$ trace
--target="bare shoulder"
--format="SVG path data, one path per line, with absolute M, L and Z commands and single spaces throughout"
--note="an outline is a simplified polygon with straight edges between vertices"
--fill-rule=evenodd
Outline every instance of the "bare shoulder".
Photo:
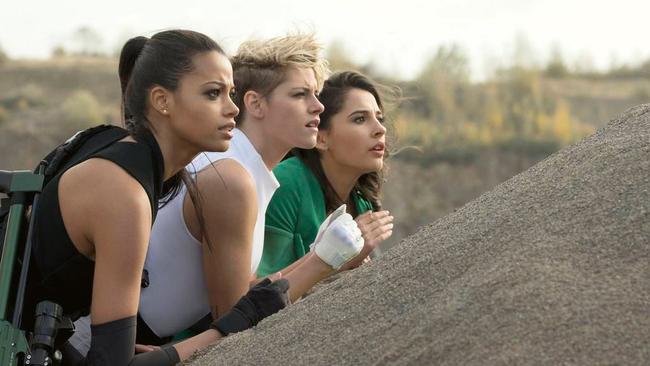
M 96 324 L 135 315 L 137 311 L 142 270 L 146 255 L 151 228 L 151 206 L 146 192 L 137 180 L 119 166 L 110 161 L 98 158 L 88 160 L 74 167 L 64 174 L 59 187 L 61 208 L 65 226 L 75 246 L 85 254 L 94 258 L 95 264 L 91 307 L 92 321 Z
M 257 213 L 256 185 L 250 173 L 237 161 L 230 159 L 224 159 L 207 166 L 195 176 L 196 186 L 200 196 L 202 210 L 205 221 L 210 223 L 211 228 L 219 228 L 223 231 L 225 227 L 233 225 L 237 227 L 254 225 Z M 184 205 L 184 214 L 190 231 L 195 235 L 199 232 L 197 220 L 193 204 L 186 194 Z
M 240 163 L 232 159 L 222 159 L 206 167 L 196 175 L 196 180 L 197 187 L 202 194 L 217 193 L 231 195 L 235 199 L 246 199 L 255 198 L 256 190 L 256 186 L 252 176 Z
M 107 160 L 98 158 L 87 160 L 68 170 L 62 177 L 59 184 L 59 202 L 66 229 L 75 244 L 95 242 L 95 237 L 107 230 L 114 230 L 119 227 L 123 233 L 128 235 L 132 228 L 139 231 L 144 227 L 151 225 L 151 208 L 148 197 L 144 189 L 137 180 L 116 164 Z
M 219 205 L 233 206 L 257 204 L 255 182 L 249 172 L 238 161 L 231 159 L 223 159 L 209 165 L 198 173 L 195 180 L 197 188 L 200 193 L 207 202 L 218 202 Z
M 74 189 L 74 195 L 80 198 L 84 198 L 93 197 L 92 203 L 96 205 L 105 206 L 104 209 L 119 203 L 121 207 L 134 208 L 140 205 L 143 201 L 148 204 L 148 200 L 146 192 L 139 182 L 122 168 L 113 162 L 99 158 L 94 158 L 83 162 L 70 169 L 62 176 L 59 189 Z

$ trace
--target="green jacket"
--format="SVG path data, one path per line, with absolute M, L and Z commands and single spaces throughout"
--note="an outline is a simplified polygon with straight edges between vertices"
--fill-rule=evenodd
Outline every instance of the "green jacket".
M 258 278 L 280 271 L 309 252 L 309 246 L 315 238 L 320 225 L 326 218 L 325 200 L 323 192 L 316 178 L 306 165 L 297 158 L 293 157 L 280 163 L 273 171 L 280 184 L 268 206 L 266 213 L 265 234 L 265 240 L 262 258 L 257 272 Z M 360 192 L 352 192 L 352 198 L 356 206 L 357 212 L 363 213 L 373 209 L 371 203 L 361 196 Z

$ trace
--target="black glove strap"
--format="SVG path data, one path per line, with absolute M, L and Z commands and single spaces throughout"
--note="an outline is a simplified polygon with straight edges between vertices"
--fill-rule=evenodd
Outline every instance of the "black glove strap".
M 212 323 L 211 328 L 215 329 L 220 332 L 224 336 L 228 336 L 229 334 L 239 332 L 247 329 L 257 324 L 258 323 L 255 309 L 252 303 L 247 298 L 242 298 L 232 310 Z
M 289 304 L 287 291 L 289 287 L 289 282 L 285 279 L 281 279 L 272 283 L 267 277 L 255 286 L 235 304 L 232 310 L 211 324 L 211 328 L 215 329 L 220 332 L 223 336 L 242 331 L 256 325 L 264 318 L 275 313 Z

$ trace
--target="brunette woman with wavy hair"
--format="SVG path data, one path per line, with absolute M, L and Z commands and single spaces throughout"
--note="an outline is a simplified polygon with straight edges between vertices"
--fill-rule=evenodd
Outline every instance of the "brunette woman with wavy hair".
M 388 211 L 382 210 L 380 198 L 383 180 L 384 160 L 387 156 L 386 141 L 386 129 L 384 125 L 384 106 L 376 85 L 359 72 L 348 71 L 336 74 L 327 79 L 318 98 L 325 108 L 320 117 L 316 147 L 312 149 L 292 149 L 293 156 L 279 164 L 273 171 L 281 185 L 268 206 L 266 217 L 265 246 L 259 274 L 272 273 L 296 262 L 310 251 L 309 245 L 314 239 L 324 218 L 342 204 L 346 204 L 348 212 L 354 216 L 363 235 L 365 245 L 360 255 L 346 265 L 344 269 L 357 267 L 378 244 L 392 235 L 393 218 Z

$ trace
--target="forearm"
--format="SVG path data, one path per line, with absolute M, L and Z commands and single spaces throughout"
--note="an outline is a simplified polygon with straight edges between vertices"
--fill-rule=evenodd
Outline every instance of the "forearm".
M 308 253 L 280 271 L 281 272 L 283 276 L 285 276 L 289 274 L 294 270 L 300 266 L 309 259 L 310 256 L 314 254 L 309 252 Z
M 185 360 L 191 356 L 195 351 L 202 349 L 209 345 L 218 341 L 223 337 L 217 330 L 213 329 L 209 329 L 195 336 L 182 341 L 174 345 L 177 352 L 181 361 Z
M 268 316 L 275 313 L 288 305 L 287 292 L 289 285 L 287 280 L 281 279 L 273 282 L 269 279 L 266 279 L 251 289 L 234 305 L 233 309 L 228 312 L 212 323 L 210 329 L 200 334 L 174 345 L 174 347 L 182 361 L 191 356 L 196 350 L 202 349 L 211 344 L 230 334 L 242 331 L 256 325 L 259 321 Z
M 82 356 L 69 342 L 64 348 L 64 358 L 66 364 L 83 366 L 172 366 L 180 361 L 176 350 L 172 347 L 166 347 L 134 356 L 136 328 L 136 318 L 133 316 L 98 325 L 91 325 L 91 346 L 86 356 Z
M 292 302 L 298 299 L 318 282 L 334 273 L 334 270 L 317 256 L 313 253 L 309 253 L 287 268 L 291 270 L 287 273 L 285 273 L 286 269 L 282 271 L 282 278 L 286 279 L 290 282 L 289 295 Z
M 250 286 L 251 266 L 250 261 L 252 249 L 252 239 L 245 235 L 241 236 L 235 234 L 241 232 L 233 230 L 223 230 L 219 233 L 213 232 L 212 237 L 216 238 L 215 247 L 211 251 L 204 242 L 203 249 L 203 268 L 213 319 L 216 319 L 231 310 L 233 305 L 248 291 Z M 222 227 L 219 225 L 212 225 L 216 227 Z

